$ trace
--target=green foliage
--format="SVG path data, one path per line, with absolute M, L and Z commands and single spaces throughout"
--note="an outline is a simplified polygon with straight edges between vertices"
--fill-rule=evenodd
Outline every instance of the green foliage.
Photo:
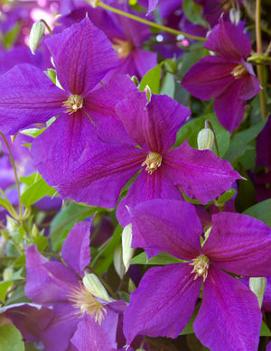
M 140 83 L 139 89 L 143 92 L 147 85 L 148 86 L 154 94 L 159 94 L 160 90 L 160 85 L 162 69 L 160 64 L 157 65 L 146 73 L 142 79 Z
M 186 17 L 194 24 L 196 24 L 208 27 L 208 23 L 203 19 L 202 14 L 202 7 L 193 0 L 183 0 L 183 10 L 185 14 Z
M 250 207 L 246 210 L 245 210 L 244 214 L 246 214 L 256 218 L 264 222 L 268 225 L 271 226 L 271 199 L 267 199 L 267 200 L 257 203 L 257 204 Z
M 7 351 L 23 351 L 25 350 L 24 343 L 22 339 L 22 336 L 18 330 L 14 325 L 10 324 L 0 324 L 0 350 Z
M 143 252 L 132 258 L 131 263 L 131 264 L 144 265 L 165 265 L 173 263 L 178 263 L 182 261 L 165 253 L 162 253 L 156 256 L 149 259 L 148 258 L 145 252 Z

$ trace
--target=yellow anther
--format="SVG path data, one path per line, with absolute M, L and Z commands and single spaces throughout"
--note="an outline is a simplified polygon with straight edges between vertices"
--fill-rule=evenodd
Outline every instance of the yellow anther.
M 116 38 L 114 39 L 113 40 L 113 46 L 112 44 L 113 49 L 117 52 L 117 54 L 120 59 L 124 59 L 128 57 L 132 51 L 133 49 L 133 45 L 131 41 L 124 40 Z
M 203 281 L 205 281 L 208 275 L 209 263 L 209 259 L 208 257 L 204 255 L 201 255 L 192 260 L 192 263 L 189 264 L 193 266 L 193 269 L 191 273 L 191 274 L 195 274 L 194 280 L 200 277 L 204 278 L 203 279 Z
M 79 95 L 70 95 L 69 98 L 62 104 L 66 107 L 67 111 L 68 114 L 72 114 L 83 108 L 83 98 Z
M 143 167 L 146 166 L 145 169 L 149 174 L 153 174 L 162 164 L 162 157 L 159 153 L 155 152 L 150 152 L 147 156 L 145 160 L 142 164 Z
M 244 76 L 248 74 L 248 72 L 246 68 L 246 67 L 241 64 L 240 64 L 236 66 L 235 67 L 231 72 L 231 74 L 235 79 L 239 79 Z

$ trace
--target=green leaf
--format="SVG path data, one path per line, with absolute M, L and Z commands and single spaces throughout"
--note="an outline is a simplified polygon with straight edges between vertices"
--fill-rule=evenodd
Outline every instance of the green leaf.
M 202 6 L 201 6 L 193 1 L 194 0 L 183 0 L 183 10 L 186 17 L 194 24 L 198 24 L 206 27 L 208 26 L 207 22 L 203 19 L 202 12 Z
M 8 290 L 13 284 L 13 282 L 11 281 L 1 281 L 0 284 L 0 300 L 3 304 L 5 302 L 6 296 L 8 292 Z
M 148 86 L 154 94 L 159 94 L 160 90 L 161 73 L 162 73 L 161 65 L 159 64 L 153 68 L 146 73 L 143 77 L 142 79 L 139 87 L 140 91 L 144 91 L 145 87 Z
M 122 228 L 118 225 L 115 230 L 111 238 L 106 241 L 98 250 L 98 251 L 91 264 L 91 265 L 94 269 L 96 274 L 100 275 L 108 271 L 108 270 L 110 266 L 113 262 L 114 252 L 117 247 L 121 244 L 121 238 Z
M 224 157 L 232 163 L 236 161 L 242 156 L 243 156 L 250 146 L 250 143 L 256 138 L 263 128 L 265 124 L 266 123 L 262 121 L 243 131 L 241 131 L 235 134 L 232 139 L 230 145 L 229 149 Z
M 11 324 L 4 324 L 0 325 L 0 350 L 7 351 L 23 351 L 25 350 L 24 343 L 22 339 L 22 336 L 18 329 L 13 325 Z
M 9 49 L 14 45 L 15 41 L 16 41 L 21 29 L 21 27 L 19 23 L 17 23 L 4 35 L 3 40 L 3 46 L 7 49 Z
M 22 177 L 21 180 L 25 185 L 21 198 L 22 203 L 27 207 L 29 207 L 41 199 L 46 196 L 52 197 L 56 195 L 56 190 L 48 185 L 46 182 L 39 173 L 35 173 L 27 177 Z
M 246 214 L 256 218 L 263 221 L 264 222 L 268 225 L 271 226 L 271 199 L 267 199 L 269 200 L 266 200 L 256 204 L 256 205 L 250 207 L 244 211 L 244 214 Z
M 192 66 L 192 65 L 196 63 L 202 58 L 208 55 L 208 50 L 204 48 L 202 43 L 195 43 L 190 46 L 188 51 L 183 54 L 181 62 L 181 67 L 178 73 L 178 77 L 181 78 L 185 75 Z
M 227 151 L 230 141 L 230 133 L 221 126 L 217 120 L 215 114 L 206 114 L 206 115 L 196 118 L 190 120 L 182 127 L 177 135 L 176 145 L 181 145 L 179 144 L 183 143 L 186 139 L 192 147 L 197 148 L 197 137 L 200 130 L 204 128 L 205 121 L 208 120 L 210 121 L 214 130 L 218 146 L 219 156 L 223 157 Z
M 271 336 L 271 332 L 267 325 L 266 326 L 265 322 L 262 322 L 261 330 L 260 335 L 262 336 L 266 336 L 270 337 Z
M 99 209 L 95 207 L 90 207 L 85 205 L 71 202 L 62 207 L 61 211 L 56 215 L 51 223 L 50 228 L 50 236 L 52 244 L 53 250 L 56 251 L 60 249 L 64 240 L 69 232 L 76 223 L 81 221 L 89 217 L 95 213 Z
M 165 253 L 162 253 L 150 259 L 147 257 L 145 252 L 143 252 L 136 256 L 132 259 L 130 264 L 147 265 L 164 265 L 174 263 L 178 263 L 182 261 Z
M 175 79 L 173 74 L 171 73 L 166 73 L 166 74 L 163 80 L 161 88 L 161 94 L 167 95 L 170 97 L 174 98 L 175 92 Z

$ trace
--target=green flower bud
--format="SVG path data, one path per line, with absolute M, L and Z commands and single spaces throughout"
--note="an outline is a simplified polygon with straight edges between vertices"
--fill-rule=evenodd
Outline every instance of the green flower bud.
M 201 150 L 212 150 L 212 147 L 213 149 L 215 139 L 214 132 L 209 128 L 207 122 L 205 126 L 199 133 L 197 139 L 198 149 Z
M 86 289 L 87 290 L 94 296 L 108 302 L 111 302 L 112 300 L 108 294 L 106 290 L 102 284 L 99 279 L 96 275 L 92 273 L 87 273 L 83 278 L 83 284 Z
M 134 253 L 134 249 L 131 247 L 132 243 L 132 226 L 133 225 L 129 224 L 124 228 L 122 235 L 122 246 L 123 262 L 125 269 L 126 273 L 128 271 L 130 264 L 130 262 L 132 258 Z
M 45 31 L 45 25 L 42 20 L 37 22 L 35 22 L 32 27 L 31 30 L 29 38 L 29 47 L 33 55 L 36 51 L 39 46 L 42 39 L 44 35 Z
M 267 284 L 266 278 L 262 277 L 258 277 L 260 278 L 250 278 L 249 281 L 249 285 L 250 289 L 256 296 L 258 300 L 259 306 L 261 308 L 265 291 L 266 287 L 266 282 Z

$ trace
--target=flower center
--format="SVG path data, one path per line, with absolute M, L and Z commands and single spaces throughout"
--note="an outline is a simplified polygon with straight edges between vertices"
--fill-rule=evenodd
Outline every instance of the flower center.
M 239 79 L 244 76 L 248 73 L 246 67 L 245 67 L 241 64 L 237 65 L 232 71 L 231 74 L 235 79 Z
M 82 314 L 87 313 L 94 318 L 95 322 L 99 324 L 101 324 L 104 319 L 106 314 L 106 310 L 102 304 L 82 285 L 80 288 L 73 289 L 70 295 L 69 294 L 69 299 L 73 306 L 81 312 L 78 313 Z
M 124 59 L 128 57 L 133 49 L 133 45 L 131 41 L 122 40 L 122 39 L 115 38 L 114 40 L 113 38 L 113 46 L 112 44 L 113 49 L 117 52 L 117 54 L 120 59 Z
M 195 278 L 193 279 L 196 279 L 200 277 L 203 277 L 203 281 L 205 281 L 207 277 L 208 273 L 209 265 L 209 259 L 208 257 L 204 255 L 201 255 L 193 259 L 191 264 L 189 264 L 193 266 L 192 274 L 195 274 Z
M 142 164 L 143 167 L 146 166 L 145 170 L 149 173 L 147 174 L 152 174 L 161 166 L 162 162 L 162 157 L 159 153 L 155 152 L 150 152 L 147 156 L 145 160 Z
M 72 114 L 76 112 L 80 109 L 82 109 L 83 105 L 83 98 L 79 95 L 70 95 L 69 97 L 63 104 L 66 108 L 68 114 Z

